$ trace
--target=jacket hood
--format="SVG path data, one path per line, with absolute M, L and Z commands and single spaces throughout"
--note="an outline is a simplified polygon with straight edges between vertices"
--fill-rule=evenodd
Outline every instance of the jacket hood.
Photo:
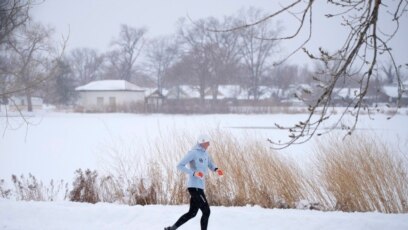
M 193 146 L 192 150 L 197 150 L 205 152 L 206 150 L 199 144 L 195 144 L 197 145 Z

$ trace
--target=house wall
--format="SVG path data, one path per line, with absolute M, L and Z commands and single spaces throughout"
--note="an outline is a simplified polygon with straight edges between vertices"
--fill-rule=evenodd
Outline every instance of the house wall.
M 112 102 L 111 98 L 113 98 L 115 105 L 113 106 L 119 106 L 134 103 L 144 103 L 144 91 L 83 91 L 79 93 L 79 97 L 78 104 L 86 109 L 93 110 L 97 110 L 102 109 L 106 107 L 112 106 Z

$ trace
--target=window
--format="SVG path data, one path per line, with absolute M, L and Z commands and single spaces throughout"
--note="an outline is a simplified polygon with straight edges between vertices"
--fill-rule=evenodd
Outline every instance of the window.
M 109 108 L 108 108 L 110 112 L 115 112 L 116 110 L 116 98 L 114 97 L 109 97 Z
M 113 107 L 116 106 L 116 98 L 114 97 L 110 97 L 109 100 L 109 105 Z
M 102 97 L 97 97 L 97 105 L 98 107 L 102 107 L 104 104 L 104 98 Z

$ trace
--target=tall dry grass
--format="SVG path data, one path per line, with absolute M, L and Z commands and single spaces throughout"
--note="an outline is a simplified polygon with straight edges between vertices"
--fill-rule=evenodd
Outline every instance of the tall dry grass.
M 265 143 L 256 140 L 249 137 L 239 140 L 229 133 L 222 132 L 218 131 L 213 131 L 211 135 L 214 140 L 209 150 L 218 167 L 225 170 L 225 176 L 222 178 L 211 177 L 207 184 L 207 190 L 210 202 L 216 205 L 232 206 L 255 205 L 271 208 L 284 208 L 295 207 L 297 201 L 303 197 L 303 184 L 300 170 L 295 163 L 290 161 L 278 153 L 269 149 Z
M 220 178 L 213 173 L 206 179 L 206 192 L 208 200 L 212 205 L 233 206 L 258 205 L 267 208 L 294 208 L 301 204 L 305 207 L 326 210 L 359 211 L 377 211 L 387 213 L 399 213 L 408 212 L 408 159 L 396 153 L 378 138 L 354 135 L 344 140 L 335 136 L 321 139 L 316 145 L 313 163 L 302 169 L 297 165 L 297 161 L 270 149 L 266 142 L 250 136 L 239 138 L 224 130 L 207 131 L 213 139 L 208 150 L 216 165 L 225 171 L 225 175 Z M 91 188 L 91 199 L 76 199 L 85 202 L 110 202 L 134 205 L 159 204 L 187 204 L 190 198 L 186 190 L 187 176 L 177 170 L 176 166 L 179 161 L 195 143 L 195 134 L 173 131 L 169 131 L 171 138 L 160 136 L 146 150 L 121 143 L 104 149 L 108 163 L 102 172 L 82 175 L 77 173 L 77 177 L 70 195 L 83 195 Z M 14 195 L 18 199 L 43 200 L 47 197 L 56 197 L 54 190 L 44 190 L 42 184 L 33 177 L 27 180 L 14 177 L 15 191 L 5 188 L 4 181 L 0 180 L 0 196 L 8 198 Z
M 212 142 L 209 150 L 214 161 L 221 168 L 225 171 L 225 177 L 217 178 L 214 174 L 209 176 L 206 187 L 208 198 L 212 204 L 229 206 L 256 205 L 272 208 L 277 207 L 284 208 L 295 207 L 297 201 L 302 198 L 303 188 L 300 171 L 294 162 L 289 161 L 277 153 L 272 151 L 263 143 L 258 141 L 238 140 L 230 134 L 217 130 L 211 132 Z M 187 176 L 176 169 L 177 162 L 191 149 L 195 142 L 195 135 L 184 133 L 173 132 L 171 140 L 160 137 L 146 149 L 143 151 L 144 161 L 129 160 L 130 153 L 119 154 L 117 149 L 112 149 L 111 154 L 114 163 L 109 170 L 109 180 L 105 180 L 105 188 L 116 188 L 109 192 L 104 188 L 102 197 L 109 197 L 101 200 L 110 201 L 118 194 L 125 196 L 119 201 L 131 204 L 180 204 L 189 202 L 189 197 L 186 191 L 186 182 Z M 134 168 L 138 169 L 139 173 L 135 173 L 134 169 L 127 170 L 126 162 L 132 162 Z M 125 182 L 122 178 L 134 178 L 130 181 Z M 131 170 L 133 176 L 128 175 Z
M 267 143 L 248 136 L 240 139 L 224 131 L 216 130 L 209 132 L 213 140 L 210 145 L 209 152 L 217 166 L 225 171 L 225 176 L 220 178 L 211 173 L 207 180 L 206 192 L 210 203 L 214 205 L 232 206 L 257 205 L 268 208 L 294 208 L 300 203 L 309 202 L 308 208 L 316 208 L 326 210 L 359 211 L 377 211 L 389 213 L 408 212 L 407 204 L 408 192 L 407 162 L 394 153 L 377 139 L 354 135 L 353 137 L 345 140 L 335 137 L 326 138 L 316 145 L 316 151 L 314 164 L 307 167 L 307 171 L 299 168 L 296 161 L 268 148 Z M 118 201 L 129 204 L 177 204 L 188 203 L 189 197 L 186 191 L 186 175 L 177 171 L 176 166 L 179 161 L 195 142 L 195 136 L 188 133 L 180 133 L 174 132 L 169 139 L 159 138 L 140 154 L 145 155 L 144 161 L 130 160 L 128 152 L 125 157 L 116 156 L 116 161 L 113 165 L 113 172 L 109 176 L 111 183 L 103 192 L 104 196 L 110 198 L 102 201 L 120 200 Z M 138 169 L 138 174 L 133 170 L 130 176 L 128 169 L 133 167 Z M 132 167 L 124 166 L 131 162 Z M 123 178 L 128 178 L 126 183 Z
M 103 192 L 102 201 L 110 202 L 112 201 L 134 205 L 138 204 L 142 205 L 151 204 L 177 204 L 186 203 L 190 200 L 185 191 L 186 178 L 176 168 L 176 164 L 181 158 L 190 148 L 190 143 L 193 143 L 192 135 L 185 133 L 177 133 L 170 130 L 172 138 L 166 139 L 160 136 L 146 148 L 124 148 L 122 143 L 117 143 L 112 147 L 106 148 L 104 154 L 108 157 L 103 160 L 110 163 L 105 164 L 103 175 Z
M 0 198 L 13 199 L 21 201 L 53 201 L 61 199 L 66 199 L 68 196 L 68 184 L 63 182 L 63 180 L 55 182 L 52 179 L 47 185 L 40 180 L 36 180 L 38 179 L 30 173 L 29 173 L 28 177 L 23 175 L 18 176 L 12 175 L 11 179 L 14 189 L 6 188 L 4 179 L 0 179 Z
M 352 137 L 342 140 L 338 137 L 332 136 L 319 143 L 317 147 L 317 157 L 315 162 L 318 178 L 327 192 L 326 196 L 320 196 L 321 200 L 325 199 L 325 204 L 329 204 L 337 210 L 348 211 L 376 211 L 388 213 L 393 213 L 408 212 L 407 199 L 408 201 L 408 188 L 407 163 L 399 154 L 394 152 L 377 138 L 366 136 L 353 135 Z

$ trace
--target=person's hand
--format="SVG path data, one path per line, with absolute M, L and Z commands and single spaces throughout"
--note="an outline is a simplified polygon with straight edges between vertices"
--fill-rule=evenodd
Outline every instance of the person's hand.
M 219 169 L 217 169 L 216 172 L 218 176 L 223 176 L 224 174 L 223 170 Z
M 197 172 L 194 172 L 194 176 L 199 178 L 202 179 L 203 179 L 204 176 L 203 172 L 199 171 L 195 171 Z

